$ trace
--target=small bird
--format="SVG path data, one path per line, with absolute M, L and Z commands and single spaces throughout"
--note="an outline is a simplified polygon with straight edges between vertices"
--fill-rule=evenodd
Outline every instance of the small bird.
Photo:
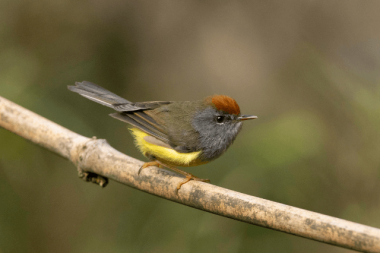
M 233 98 L 223 95 L 214 95 L 198 101 L 183 101 L 179 102 L 167 101 L 131 102 L 97 85 L 87 81 L 75 82 L 75 86 L 68 86 L 68 89 L 96 102 L 114 109 L 118 112 L 109 115 L 133 126 L 130 130 L 137 147 L 150 161 L 143 164 L 138 173 L 143 169 L 150 166 L 166 167 L 187 177 L 177 185 L 177 192 L 183 184 L 191 180 L 209 182 L 209 180 L 196 177 L 189 173 L 176 168 L 178 166 L 187 167 L 205 164 L 221 156 L 233 142 L 242 127 L 242 121 L 258 118 L 257 116 L 241 115 L 239 106 Z

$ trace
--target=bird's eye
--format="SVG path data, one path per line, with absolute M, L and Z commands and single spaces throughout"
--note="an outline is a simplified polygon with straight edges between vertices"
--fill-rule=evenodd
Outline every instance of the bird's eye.
M 223 123 L 225 121 L 225 117 L 223 116 L 217 116 L 216 119 L 217 123 Z

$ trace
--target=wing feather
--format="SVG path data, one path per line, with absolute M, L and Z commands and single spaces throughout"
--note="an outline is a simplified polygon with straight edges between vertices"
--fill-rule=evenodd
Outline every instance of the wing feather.
M 170 143 L 169 142 L 167 135 L 163 133 L 156 130 L 152 129 L 152 127 L 147 127 L 146 124 L 141 124 L 140 122 L 136 121 L 134 117 L 130 117 L 134 114 L 122 113 L 111 113 L 110 116 L 117 119 L 125 122 L 149 134 L 166 143 Z

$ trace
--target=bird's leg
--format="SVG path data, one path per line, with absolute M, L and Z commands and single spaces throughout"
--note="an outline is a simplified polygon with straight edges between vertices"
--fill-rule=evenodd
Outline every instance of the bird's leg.
M 147 162 L 143 164 L 140 168 L 138 172 L 139 175 L 141 171 L 141 170 L 145 168 L 150 166 L 165 167 L 174 171 L 185 176 L 186 178 L 180 182 L 177 186 L 177 193 L 183 184 L 184 184 L 190 181 L 191 180 L 206 182 L 210 182 L 210 180 L 208 179 L 202 179 L 195 176 L 190 173 L 186 172 L 174 167 L 163 163 L 157 160 L 149 162 Z
M 199 181 L 204 182 L 210 182 L 210 180 L 208 179 L 202 179 L 195 176 L 190 173 L 183 171 L 175 167 L 165 164 L 164 164 L 159 161 L 157 161 L 159 164 L 176 172 L 185 176 L 186 178 L 180 182 L 177 186 L 177 194 L 178 192 L 178 191 L 181 187 L 184 184 L 190 181 L 191 180 Z

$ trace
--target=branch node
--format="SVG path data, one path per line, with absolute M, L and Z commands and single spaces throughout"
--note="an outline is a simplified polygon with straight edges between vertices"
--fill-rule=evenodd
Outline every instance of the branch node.
M 85 142 L 82 146 L 79 157 L 79 161 L 77 165 L 78 176 L 82 179 L 87 182 L 91 182 L 100 186 L 103 188 L 107 186 L 108 182 L 108 178 L 105 177 L 92 172 L 86 171 L 86 169 L 83 169 L 84 157 L 86 157 L 86 152 L 88 152 L 88 144 L 93 141 L 102 141 L 104 140 L 98 140 L 96 136 L 93 136 L 93 137 Z

